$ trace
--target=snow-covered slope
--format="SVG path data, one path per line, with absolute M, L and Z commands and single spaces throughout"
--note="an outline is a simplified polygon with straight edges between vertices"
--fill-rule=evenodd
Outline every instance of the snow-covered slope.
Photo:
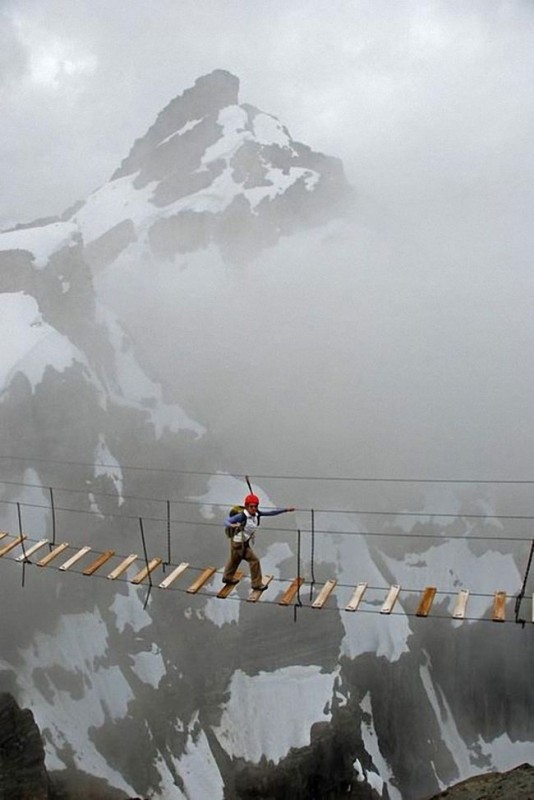
M 0 391 L 5 391 L 17 371 L 24 374 L 33 389 L 42 379 L 45 368 L 49 368 L 61 373 L 75 362 L 85 367 L 89 371 L 85 357 L 67 338 L 44 321 L 34 298 L 19 291 L 19 293 L 5 293 L 0 295 L 0 335 L 4 344 L 0 369 Z

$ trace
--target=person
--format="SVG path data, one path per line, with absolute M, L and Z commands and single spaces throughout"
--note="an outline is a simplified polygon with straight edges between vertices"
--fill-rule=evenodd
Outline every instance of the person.
M 243 501 L 244 510 L 236 514 L 228 516 L 225 521 L 225 525 L 236 530 L 230 541 L 230 555 L 225 567 L 222 581 L 226 584 L 237 584 L 239 580 L 235 579 L 235 573 L 241 561 L 246 560 L 249 564 L 252 590 L 264 591 L 267 587 L 262 581 L 262 575 L 260 561 L 250 545 L 262 517 L 273 516 L 295 511 L 294 507 L 264 511 L 259 510 L 260 500 L 256 494 L 248 494 Z

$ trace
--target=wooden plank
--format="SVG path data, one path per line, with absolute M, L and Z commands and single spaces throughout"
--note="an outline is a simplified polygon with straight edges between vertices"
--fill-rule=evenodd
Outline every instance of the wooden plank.
M 102 566 L 115 555 L 115 550 L 107 550 L 99 556 L 87 567 L 83 570 L 82 574 L 88 576 L 92 575 Z
M 29 548 L 24 551 L 26 552 L 16 557 L 16 561 L 23 561 L 28 558 L 48 543 L 49 539 L 42 539 L 33 545 Z
M 147 566 L 140 570 L 137 574 L 131 581 L 132 584 L 139 584 L 143 582 L 162 562 L 162 558 L 157 558 L 151 559 Z
M 0 557 L 2 557 L 20 544 L 27 538 L 26 535 L 21 535 L 14 540 L 0 548 Z
M 165 589 L 169 587 L 189 566 L 189 562 L 182 562 L 159 584 L 159 588 Z
M 123 561 L 113 570 L 108 574 L 107 578 L 111 580 L 115 580 L 117 578 L 127 570 L 129 566 L 133 564 L 138 557 L 138 554 L 131 554 L 122 560 Z
M 198 578 L 185 590 L 189 593 L 196 593 L 211 577 L 216 571 L 216 567 L 209 567 L 205 568 Z
M 0 540 L 8 536 L 8 533 L 3 531 L 0 531 Z
M 388 594 L 380 612 L 382 614 L 390 614 L 392 611 L 399 594 L 400 590 L 400 585 L 392 585 L 389 590 Z
M 355 612 L 358 608 L 361 601 L 368 585 L 367 581 L 358 583 L 348 604 L 345 608 L 346 612 L 347 611 Z
M 304 582 L 304 578 L 294 578 L 290 585 L 279 601 L 279 605 L 289 605 L 293 599 Z
M 455 607 L 452 616 L 457 619 L 461 619 L 465 618 L 467 603 L 469 596 L 469 590 L 465 589 L 461 589 L 458 593 Z
M 330 579 L 326 581 L 326 582 L 315 600 L 312 604 L 312 608 L 316 608 L 319 609 L 323 607 L 326 601 L 337 584 L 337 580 Z
M 252 589 L 247 599 L 249 603 L 250 602 L 256 602 L 261 599 L 261 598 L 265 591 L 260 591 L 256 589 Z M 262 583 L 268 586 L 273 579 L 273 575 L 264 575 L 262 579 Z
M 236 588 L 237 584 L 224 584 L 222 588 L 217 592 L 217 598 L 224 599 Z M 239 582 L 244 575 L 244 573 L 240 571 L 235 571 L 235 579 Z
M 494 594 L 494 599 L 492 616 L 492 620 L 498 622 L 505 622 L 505 614 L 506 592 L 502 591 L 496 591 Z
M 37 562 L 37 566 L 42 567 L 46 566 L 66 549 L 69 547 L 69 543 L 65 542 L 58 545 L 50 552 L 39 561 Z
M 424 590 L 421 597 L 420 602 L 416 611 L 416 616 L 427 617 L 431 609 L 434 598 L 438 588 L 431 586 L 427 586 Z
M 59 568 L 61 571 L 65 571 L 79 561 L 85 554 L 91 550 L 91 546 L 84 546 L 75 554 L 70 558 L 65 561 Z

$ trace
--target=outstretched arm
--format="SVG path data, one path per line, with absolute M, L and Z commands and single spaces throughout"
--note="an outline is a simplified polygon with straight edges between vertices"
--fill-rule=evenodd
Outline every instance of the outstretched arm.
M 275 509 L 268 511 L 263 511 L 259 512 L 261 516 L 274 516 L 286 513 L 295 511 L 295 507 L 289 507 L 287 508 L 279 509 Z

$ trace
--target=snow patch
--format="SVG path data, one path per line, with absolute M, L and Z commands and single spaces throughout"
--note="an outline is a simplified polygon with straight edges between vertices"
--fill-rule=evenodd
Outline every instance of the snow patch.
M 194 798 L 190 798 L 183 794 L 176 784 L 168 763 L 169 755 L 167 754 L 165 760 L 160 754 L 155 760 L 155 766 L 160 778 L 160 781 L 157 788 L 158 794 L 152 794 L 151 797 L 166 798 L 174 800 L 194 800 Z M 172 763 L 176 763 L 174 759 Z
M 213 731 L 230 757 L 242 758 L 257 764 L 263 756 L 276 763 L 287 754 L 290 748 L 307 746 L 310 742 L 310 729 L 314 722 L 329 720 L 330 716 L 325 714 L 324 709 L 331 699 L 334 683 L 340 671 L 324 674 L 319 666 L 291 666 L 272 673 L 263 672 L 256 676 L 250 676 L 239 670 L 234 673 L 229 689 L 231 700 L 223 707 L 220 726 Z
M 115 486 L 118 496 L 118 505 L 121 506 L 124 501 L 122 496 L 123 484 L 123 477 L 121 468 L 119 463 L 112 455 L 107 446 L 104 435 L 99 434 L 99 440 L 94 455 L 95 472 L 95 477 L 104 476 L 109 477 Z
M 388 790 L 390 800 L 402 800 L 402 796 L 392 783 L 393 774 L 388 764 L 380 752 L 378 740 L 373 720 L 370 694 L 368 691 L 359 704 L 362 710 L 369 720 L 363 720 L 361 728 L 362 738 L 365 750 L 370 756 L 378 772 L 364 770 L 365 780 L 382 796 L 385 784 Z
M 178 761 L 178 771 L 185 785 L 187 798 L 210 798 L 210 800 L 223 800 L 224 794 L 224 785 L 219 770 L 212 753 L 204 731 L 201 731 L 199 735 L 194 737 L 189 736 L 185 751 Z M 190 731 L 197 723 L 198 718 L 196 715 L 193 723 L 189 727 Z
M 487 772 L 495 771 L 504 772 L 509 770 L 522 763 L 532 763 L 532 740 L 526 741 L 515 741 L 511 740 L 508 734 L 503 734 L 488 742 L 479 737 L 478 741 L 478 745 L 482 754 L 491 760 L 492 766 Z M 469 776 L 480 773 L 480 768 L 469 771 Z
M 75 362 L 86 365 L 85 356 L 65 337 L 43 320 L 36 299 L 19 291 L 18 293 L 0 293 L 0 338 L 2 342 L 3 352 L 0 364 L 0 392 L 5 390 L 17 372 L 25 374 L 31 384 L 33 392 L 43 378 L 45 370 L 48 366 L 61 373 Z
M 208 619 L 219 628 L 224 625 L 238 622 L 240 613 L 240 602 L 236 601 L 237 598 L 228 597 L 224 602 L 215 597 L 208 599 L 204 608 L 204 614 L 206 619 Z
M 132 584 L 124 582 L 127 588 L 127 594 L 117 592 L 113 602 L 109 609 L 115 614 L 117 632 L 122 633 L 128 625 L 135 634 L 152 623 L 151 617 L 143 607 L 137 592 Z M 138 567 L 132 565 L 125 574 L 131 577 L 138 571 Z
M 204 118 L 197 119 L 191 120 L 186 123 L 178 130 L 174 132 L 159 142 L 157 146 L 158 147 L 179 136 L 195 128 Z
M 160 681 L 166 673 L 165 665 L 160 651 L 153 642 L 151 651 L 144 651 L 133 654 L 131 657 L 133 661 L 133 670 L 143 683 L 148 684 L 157 690 Z
M 293 154 L 297 155 L 292 147 L 290 138 L 287 129 L 274 117 L 264 112 L 260 112 L 254 116 L 253 123 L 254 134 L 257 141 L 261 144 L 270 145 L 275 144 L 285 148 L 289 148 Z
M 33 228 L 27 228 L 14 231 L 0 233 L 0 251 L 23 250 L 31 253 L 34 260 L 34 266 L 39 269 L 44 268 L 53 254 L 65 247 L 70 247 L 77 244 L 75 238 L 78 233 L 78 228 L 73 222 L 57 222 Z
M 472 593 L 484 593 L 492 595 L 496 589 L 506 591 L 509 596 L 515 595 L 521 585 L 522 579 L 512 554 L 506 554 L 489 549 L 484 554 L 476 555 L 470 550 L 469 539 L 445 539 L 433 545 L 423 552 L 406 554 L 403 561 L 383 556 L 397 583 L 406 586 L 416 586 L 435 585 L 440 591 L 452 593 L 451 606 L 459 588 L 469 588 Z M 518 542 L 510 542 L 510 547 L 518 547 Z M 487 598 L 481 602 L 487 605 L 492 601 Z M 468 602 L 472 604 L 474 597 Z
M 98 238 L 122 221 L 130 219 L 137 228 L 144 223 L 150 224 L 159 213 L 150 202 L 157 180 L 140 189 L 136 189 L 133 185 L 133 179 L 131 175 L 113 180 L 91 194 L 83 206 L 76 214 L 73 220 L 78 226 L 86 245 Z
M 420 667 L 420 676 L 438 723 L 442 742 L 449 751 L 459 771 L 458 777 L 466 775 L 471 771 L 471 765 L 467 756 L 465 744 L 456 726 L 452 712 L 442 692 L 434 686 L 430 675 L 428 663 Z M 447 786 L 440 780 L 434 768 L 436 779 L 441 791 Z
M 221 137 L 214 144 L 207 148 L 202 159 L 202 165 L 205 166 L 212 162 L 221 158 L 229 159 L 245 140 L 251 140 L 253 137 L 251 132 L 247 130 L 248 121 L 248 117 L 245 111 L 239 105 L 233 105 L 223 108 L 219 113 L 217 122 L 223 129 Z

